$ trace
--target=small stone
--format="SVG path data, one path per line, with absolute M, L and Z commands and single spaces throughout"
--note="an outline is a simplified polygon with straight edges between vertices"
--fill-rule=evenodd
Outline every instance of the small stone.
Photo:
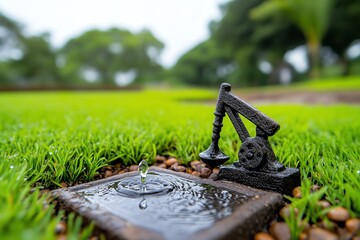
M 219 168 L 216 168 L 212 169 L 212 172 L 218 174 L 219 172 Z
M 120 169 L 122 167 L 121 163 L 116 163 L 115 166 L 115 168 Z
M 328 212 L 327 216 L 330 220 L 338 222 L 343 222 L 350 218 L 349 212 L 344 208 L 342 207 L 337 207 L 335 208 L 334 208 Z
M 320 190 L 321 187 L 320 186 L 315 184 L 316 185 L 311 186 L 310 192 L 311 190 L 311 192 L 315 192 L 319 190 Z
M 202 164 L 194 165 L 193 168 L 195 170 L 201 172 L 201 169 L 205 167 L 206 167 L 206 165 L 201 163 Z
M 310 224 L 308 222 L 304 221 L 303 220 L 300 224 L 300 226 L 304 227 L 303 228 L 303 230 L 306 234 L 308 232 L 310 228 Z
M 58 235 L 56 238 L 56 240 L 67 240 L 67 238 L 66 234 L 60 234 L 62 235 Z
M 174 171 L 177 171 L 177 169 L 179 165 L 176 161 L 175 163 L 170 166 L 170 169 Z
M 301 198 L 302 197 L 301 188 L 299 185 L 298 187 L 296 187 L 294 188 L 292 194 L 293 192 L 293 197 L 297 198 Z
M 306 233 L 304 232 L 302 232 L 299 237 L 299 240 L 307 240 L 307 236 L 308 237 Z
M 259 232 L 261 233 L 257 233 L 254 238 L 254 240 L 275 240 L 270 234 L 263 232 Z
M 344 228 L 339 227 L 335 229 L 337 230 L 336 234 L 340 237 L 341 240 L 346 240 L 351 239 L 351 238 L 353 234 L 350 233 Z
M 173 158 L 171 158 L 167 160 L 166 159 L 165 163 L 167 166 L 168 167 L 169 167 L 178 162 L 177 159 Z
M 192 168 L 186 168 L 186 173 L 191 174 L 192 174 L 193 171 Z
M 279 214 L 282 218 L 282 219 L 286 220 L 284 219 L 290 216 L 290 207 L 292 206 L 288 205 L 286 206 L 285 206 L 280 210 Z M 295 209 L 293 210 L 295 214 L 295 216 L 297 216 L 299 211 L 297 208 L 293 208 Z
M 66 223 L 62 221 L 60 221 L 56 226 L 55 231 L 57 235 L 64 234 L 66 231 Z
M 200 177 L 200 172 L 196 171 L 193 171 L 192 174 L 194 176 Z
M 112 171 L 108 170 L 106 170 L 104 177 L 107 178 L 112 176 L 113 175 Z
M 129 169 L 130 172 L 137 171 L 138 171 L 138 165 L 131 165 Z
M 160 164 L 157 166 L 160 168 L 162 168 L 166 169 L 167 167 L 165 163 Z
M 204 178 L 206 178 L 210 176 L 211 174 L 211 170 L 208 168 L 207 167 L 203 167 L 200 172 L 200 176 Z
M 355 236 L 351 239 L 354 240 L 360 240 L 360 236 Z
M 41 191 L 40 189 L 40 194 L 43 195 L 49 194 L 51 191 L 48 189 L 42 189 Z
M 126 171 L 128 170 L 125 169 L 118 171 L 117 175 L 118 174 L 122 174 L 128 172 Z
M 323 209 L 325 209 L 331 206 L 331 205 L 328 201 L 324 200 L 320 200 L 318 203 L 319 206 Z
M 321 221 L 316 224 L 318 227 L 332 231 L 336 226 L 336 223 L 335 223 L 331 221 L 325 221 L 323 220 Z
M 338 240 L 338 236 L 333 233 L 327 230 L 316 227 L 311 229 L 310 230 L 308 236 L 308 240 L 325 240 L 323 239 L 330 240 Z
M 186 170 L 187 169 L 183 166 L 178 166 L 176 170 L 174 171 L 181 172 L 185 172 Z
M 201 165 L 202 165 L 202 162 L 197 160 L 193 161 L 190 163 L 190 165 L 194 170 L 197 170 L 199 168 L 196 166 Z
M 60 184 L 62 188 L 65 188 L 69 185 L 65 182 L 61 182 Z
M 218 174 L 213 172 L 213 174 L 212 172 L 209 178 L 213 180 L 217 180 L 218 178 Z
M 108 165 L 108 166 L 103 167 L 104 170 L 112 170 L 112 167 Z
M 356 218 L 351 218 L 347 220 L 345 224 L 345 229 L 346 227 L 347 231 L 353 234 L 355 234 L 359 232 L 360 230 L 360 219 Z
M 272 224 L 271 225 L 269 230 L 271 234 L 271 235 L 275 237 L 275 239 L 280 240 L 289 240 L 291 239 L 291 235 L 290 230 L 286 223 L 284 222 L 276 222 Z
M 167 159 L 163 156 L 157 155 L 155 158 L 156 162 L 161 163 L 165 162 L 166 160 Z

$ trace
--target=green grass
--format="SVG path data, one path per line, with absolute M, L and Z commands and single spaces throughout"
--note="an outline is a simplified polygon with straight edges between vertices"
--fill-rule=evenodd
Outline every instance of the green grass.
M 61 215 L 51 215 L 53 207 L 43 208 L 42 199 L 37 200 L 39 188 L 58 188 L 61 182 L 73 183 L 91 181 L 100 168 L 115 161 L 120 161 L 128 165 L 137 163 L 143 159 L 152 161 L 157 154 L 164 154 L 176 156 L 185 164 L 194 159 L 198 159 L 198 154 L 210 145 L 213 116 L 215 104 L 202 104 L 188 99 L 194 100 L 216 98 L 217 91 L 197 90 L 183 90 L 161 91 L 149 90 L 129 92 L 65 92 L 43 93 L 0 93 L 0 100 L 0 205 L 0 236 L 12 236 L 12 239 L 24 239 L 25 234 L 30 232 L 31 236 L 43 236 L 47 239 L 53 238 L 54 228 Z M 307 183 L 325 186 L 327 190 L 322 194 L 333 204 L 343 206 L 351 210 L 351 216 L 360 216 L 360 147 L 360 106 L 335 105 L 331 106 L 281 105 L 265 105 L 258 108 L 280 123 L 282 129 L 270 141 L 279 160 L 287 166 L 300 168 L 304 187 Z M 222 150 L 231 157 L 231 161 L 236 161 L 240 142 L 229 120 L 225 118 L 220 145 Z M 310 194 L 303 198 L 305 203 L 298 204 L 304 216 L 319 214 L 307 203 L 313 203 L 316 197 Z M 73 223 L 72 237 L 77 235 L 78 229 Z M 247 122 L 252 134 L 255 128 Z M 290 223 L 295 224 L 294 218 Z

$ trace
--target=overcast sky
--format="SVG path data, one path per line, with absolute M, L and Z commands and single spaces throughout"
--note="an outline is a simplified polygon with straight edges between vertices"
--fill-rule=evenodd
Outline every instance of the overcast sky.
M 162 63 L 166 66 L 170 66 L 174 64 L 179 57 L 188 50 L 205 39 L 209 36 L 208 23 L 212 20 L 220 18 L 219 4 L 226 2 L 228 0 L 112 0 L 103 0 L 99 1 L 83 0 L 0 0 L 0 11 L 6 15 L 24 24 L 27 33 L 32 34 L 47 32 L 51 34 L 51 41 L 54 46 L 58 47 L 65 43 L 69 38 L 76 36 L 85 31 L 92 28 L 106 28 L 113 27 L 124 28 L 134 31 L 139 31 L 144 28 L 150 29 L 156 37 L 166 44 L 162 56 Z

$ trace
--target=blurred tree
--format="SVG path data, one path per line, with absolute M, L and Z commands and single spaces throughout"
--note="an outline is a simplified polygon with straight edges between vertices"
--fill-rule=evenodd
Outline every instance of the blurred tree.
M 323 46 L 328 46 L 340 57 L 340 63 L 343 65 L 342 74 L 346 75 L 350 73 L 349 71 L 351 59 L 346 55 L 348 49 L 351 44 L 360 39 L 360 31 L 357 30 L 358 27 L 357 24 L 360 23 L 360 1 L 356 0 L 335 0 L 334 5 L 334 10 L 330 19 L 329 30 L 325 35 L 323 41 Z
M 34 85 L 55 83 L 59 81 L 58 70 L 55 63 L 56 56 L 48 41 L 48 35 L 44 34 L 40 36 L 27 37 L 23 34 L 23 30 L 20 24 L 0 13 L 0 83 L 11 85 L 21 85 L 25 86 Z
M 47 34 L 44 34 L 40 36 L 34 36 L 25 38 L 22 40 L 23 48 L 23 53 L 21 58 L 12 62 L 12 66 L 17 69 L 18 77 L 17 82 L 26 85 L 50 85 L 59 84 L 61 80 L 59 75 L 58 68 L 56 64 L 56 55 L 54 51 L 51 47 L 49 43 Z
M 0 84 L 10 84 L 14 77 L 15 72 L 14 69 L 12 70 L 11 62 L 16 59 L 20 58 L 22 55 L 21 42 L 24 37 L 22 34 L 22 30 L 20 24 L 9 18 L 0 12 Z
M 224 48 L 220 49 L 212 39 L 203 42 L 192 49 L 186 53 L 180 58 L 176 64 L 171 70 L 171 75 L 176 81 L 188 84 L 202 86 L 218 85 L 226 79 L 228 80 L 229 76 L 234 70 L 233 60 L 229 54 Z
M 268 0 L 263 3 L 252 10 L 251 13 L 252 18 L 257 19 L 264 19 L 279 14 L 283 14 L 301 30 L 305 36 L 310 58 L 311 68 L 310 76 L 314 79 L 319 78 L 320 74 L 320 52 L 321 42 L 329 26 L 330 18 L 332 10 L 333 0 Z
M 128 31 L 114 28 L 105 31 L 99 30 L 91 30 L 86 32 L 79 36 L 68 41 L 59 53 L 59 61 L 62 66 L 61 69 L 64 79 L 69 82 L 80 82 L 84 81 L 111 84 L 125 85 L 131 82 L 143 83 L 152 80 L 158 80 L 162 72 L 162 68 L 159 62 L 159 56 L 164 45 L 148 31 L 144 30 L 137 34 L 134 34 Z
M 283 56 L 288 50 L 297 46 L 303 43 L 301 36 L 301 32 L 295 28 L 290 22 L 284 21 L 281 15 L 279 14 L 270 19 L 261 21 L 253 21 L 250 17 L 250 11 L 261 4 L 264 0 L 235 0 L 227 3 L 221 7 L 224 17 L 218 22 L 213 22 L 210 27 L 212 34 L 219 46 L 226 46 L 231 49 L 233 57 L 238 65 L 237 78 L 242 82 L 248 83 L 251 85 L 260 85 L 279 82 L 279 73 L 284 68 L 288 68 L 288 64 L 284 60 Z M 259 66 L 265 63 L 269 64 L 271 68 L 264 72 Z M 268 73 L 268 79 L 266 76 Z
M 185 54 L 178 62 L 174 68 L 174 75 L 178 74 L 182 82 L 188 82 L 202 84 L 213 84 L 217 81 L 228 81 L 237 86 L 261 85 L 279 83 L 280 76 L 282 69 L 294 70 L 284 59 L 284 55 L 288 50 L 304 43 L 301 33 L 294 25 L 287 21 L 284 21 L 281 15 L 265 21 L 252 21 L 249 14 L 252 9 L 262 3 L 264 0 L 235 0 L 222 5 L 221 9 L 224 16 L 220 21 L 210 23 L 211 39 L 199 45 Z M 227 72 L 221 77 L 217 77 L 216 72 Z M 216 65 L 218 63 L 221 58 L 221 65 L 217 71 Z M 267 69 L 260 67 L 264 64 L 271 67 Z M 200 71 L 199 66 L 208 70 Z M 220 69 L 227 69 L 223 71 Z

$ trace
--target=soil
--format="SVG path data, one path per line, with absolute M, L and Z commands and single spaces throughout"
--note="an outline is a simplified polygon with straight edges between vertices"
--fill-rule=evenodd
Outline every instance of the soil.
M 246 101 L 252 104 L 259 104 L 282 103 L 290 103 L 313 104 L 342 104 L 340 103 L 349 104 L 360 104 L 360 91 L 356 90 L 357 91 L 323 91 L 319 92 L 315 91 L 288 91 L 266 92 L 253 93 L 255 92 L 248 93 L 239 91 L 234 94 L 239 96 Z

